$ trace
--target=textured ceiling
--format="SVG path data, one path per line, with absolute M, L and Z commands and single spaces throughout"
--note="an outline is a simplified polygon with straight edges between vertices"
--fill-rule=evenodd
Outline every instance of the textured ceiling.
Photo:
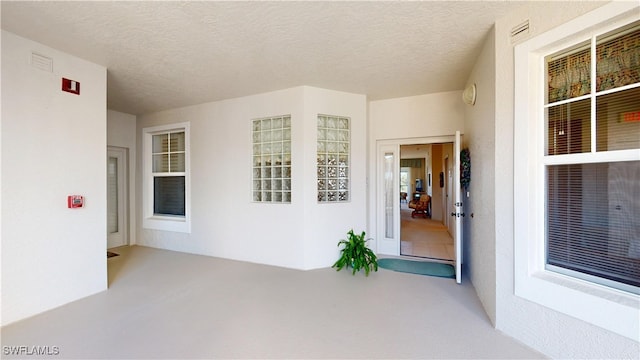
M 365 94 L 372 100 L 462 89 L 486 36 L 495 21 L 523 3 L 499 1 L 359 2 L 161 2 L 151 1 L 129 2 L 1 2 L 3 29 L 104 66 L 108 69 L 108 108 L 123 112 L 137 114 L 254 94 L 301 85 Z

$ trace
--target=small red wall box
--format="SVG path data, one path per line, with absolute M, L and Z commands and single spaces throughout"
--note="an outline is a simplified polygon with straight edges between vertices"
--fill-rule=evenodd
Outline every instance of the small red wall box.
M 620 116 L 622 122 L 640 122 L 640 111 L 635 111 L 637 112 L 631 112 L 621 113 Z
M 62 78 L 62 91 L 64 91 L 72 93 L 78 95 L 80 94 L 80 83 L 77 81 L 65 78 Z
M 84 197 L 80 195 L 69 195 L 67 198 L 68 208 L 83 208 L 84 206 Z

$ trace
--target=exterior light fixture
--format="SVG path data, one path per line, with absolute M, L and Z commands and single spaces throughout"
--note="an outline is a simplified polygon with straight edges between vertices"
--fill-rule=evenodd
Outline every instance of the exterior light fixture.
M 476 88 L 476 84 L 475 83 L 469 86 L 463 91 L 462 98 L 464 102 L 465 103 L 472 106 L 475 104 L 476 100 L 476 96 L 477 92 Z

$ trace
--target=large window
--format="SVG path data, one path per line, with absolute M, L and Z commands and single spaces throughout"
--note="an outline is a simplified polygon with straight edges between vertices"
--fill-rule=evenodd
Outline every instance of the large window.
M 640 309 L 640 165 L 640 34 L 637 3 L 612 2 L 516 46 L 514 68 L 515 92 L 514 101 L 514 245 L 515 295 L 638 341 L 640 332 L 640 324 L 637 320 Z
M 188 124 L 175 124 L 173 125 L 156 127 L 143 129 L 144 137 L 144 163 L 145 169 L 144 192 L 145 196 L 143 225 L 147 228 L 188 232 L 189 227 L 188 216 L 188 183 L 189 171 L 188 167 L 189 137 Z
M 640 21 L 627 26 L 602 34 L 546 57 L 547 102 L 544 106 L 546 135 L 539 141 L 545 141 L 543 162 L 546 175 L 545 221 L 546 227 L 546 263 L 548 269 L 620 289 L 638 293 L 640 285 L 640 161 L 633 161 L 624 150 L 640 150 Z

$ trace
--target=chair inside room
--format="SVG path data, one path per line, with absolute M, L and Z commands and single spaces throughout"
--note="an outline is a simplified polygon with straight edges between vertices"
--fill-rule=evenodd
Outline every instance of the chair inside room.
M 431 196 L 424 194 L 420 195 L 416 196 L 409 202 L 408 207 L 414 211 L 411 213 L 412 219 L 416 216 L 421 216 L 425 218 L 431 218 L 430 206 Z

